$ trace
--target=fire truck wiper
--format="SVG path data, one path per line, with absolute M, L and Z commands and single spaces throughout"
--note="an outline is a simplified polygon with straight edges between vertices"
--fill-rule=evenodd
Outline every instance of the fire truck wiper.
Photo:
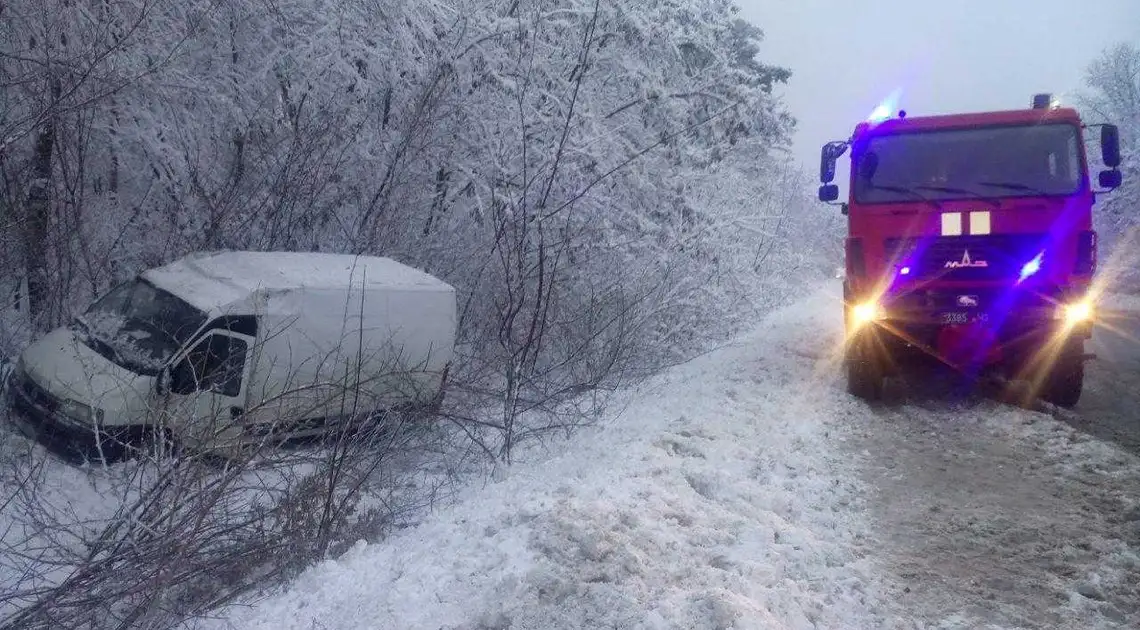
M 979 185 L 1002 188 L 1010 190 L 1014 190 L 1030 192 L 1035 194 L 1046 195 L 1046 192 L 1034 187 L 1022 183 L 1014 182 L 995 182 L 985 181 L 976 183 Z
M 976 191 L 963 188 L 955 187 L 921 185 L 914 187 L 918 189 L 933 190 L 955 194 L 961 194 L 970 195 L 974 197 L 985 201 L 991 204 L 996 208 L 1000 208 L 1000 201 L 986 196 Z
M 904 194 L 908 194 L 916 198 L 929 204 L 937 210 L 941 210 L 941 205 L 936 201 L 925 196 L 911 188 L 900 186 L 886 185 L 870 184 L 870 188 L 885 190 Z

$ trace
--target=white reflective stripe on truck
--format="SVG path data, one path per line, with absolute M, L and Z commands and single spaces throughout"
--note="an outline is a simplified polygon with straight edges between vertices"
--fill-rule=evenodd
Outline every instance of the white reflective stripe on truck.
M 991 235 L 991 211 L 971 211 L 969 215 L 968 229 L 967 235 Z M 963 213 L 955 212 L 941 213 L 941 236 L 963 236 Z
M 991 220 L 990 211 L 977 211 L 975 212 L 970 212 L 969 223 L 969 233 L 972 235 L 989 235 L 991 232 Z
M 943 213 L 941 216 L 941 236 L 958 236 L 962 235 L 962 218 L 961 213 Z

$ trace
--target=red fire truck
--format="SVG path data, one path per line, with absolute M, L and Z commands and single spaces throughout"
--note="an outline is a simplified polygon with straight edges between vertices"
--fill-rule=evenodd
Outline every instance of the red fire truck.
M 969 376 L 996 372 L 1012 380 L 1026 381 L 1036 397 L 1069 408 L 1081 397 L 1086 359 L 1084 342 L 1092 336 L 1096 298 L 1090 291 L 1097 266 L 1097 235 L 1091 222 L 1096 195 L 1121 185 L 1118 129 L 1112 124 L 1085 125 L 1075 109 L 1058 105 L 1047 93 L 1034 96 L 1028 109 L 913 117 L 901 111 L 859 123 L 850 139 L 824 144 L 821 157 L 819 200 L 835 204 L 840 192 L 834 183 L 838 159 L 850 150 L 849 192 L 841 211 L 848 217 L 844 303 L 847 338 L 844 361 L 849 393 L 870 400 L 882 397 L 884 378 L 901 373 L 915 357 L 931 357 Z M 1091 128 L 1099 128 L 1102 169 L 1091 186 L 1084 135 Z

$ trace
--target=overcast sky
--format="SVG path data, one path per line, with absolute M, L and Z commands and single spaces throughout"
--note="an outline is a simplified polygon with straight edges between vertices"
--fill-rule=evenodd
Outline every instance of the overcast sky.
M 765 31 L 758 59 L 792 69 L 790 84 L 782 89 L 783 98 L 798 121 L 794 154 L 816 173 L 820 145 L 829 140 L 848 138 L 853 127 L 896 89 L 901 89 L 901 107 L 913 115 L 1027 107 L 1034 93 L 1051 92 L 1061 97 L 1083 88 L 1084 69 L 1106 46 L 1128 40 L 1140 45 L 1140 0 L 959 0 L 935 2 L 928 0 L 736 0 L 745 18 Z

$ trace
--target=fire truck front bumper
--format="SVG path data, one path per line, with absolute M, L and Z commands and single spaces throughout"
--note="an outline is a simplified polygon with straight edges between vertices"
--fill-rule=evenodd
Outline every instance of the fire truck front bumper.
M 863 346 L 878 348 L 895 362 L 909 354 L 924 355 L 958 367 L 1008 363 L 1011 367 L 1022 365 L 1047 348 L 1089 338 L 1095 321 L 1095 308 L 1081 293 L 1019 294 L 954 289 L 919 292 L 875 300 L 851 300 L 846 307 L 848 338 L 860 338 Z

